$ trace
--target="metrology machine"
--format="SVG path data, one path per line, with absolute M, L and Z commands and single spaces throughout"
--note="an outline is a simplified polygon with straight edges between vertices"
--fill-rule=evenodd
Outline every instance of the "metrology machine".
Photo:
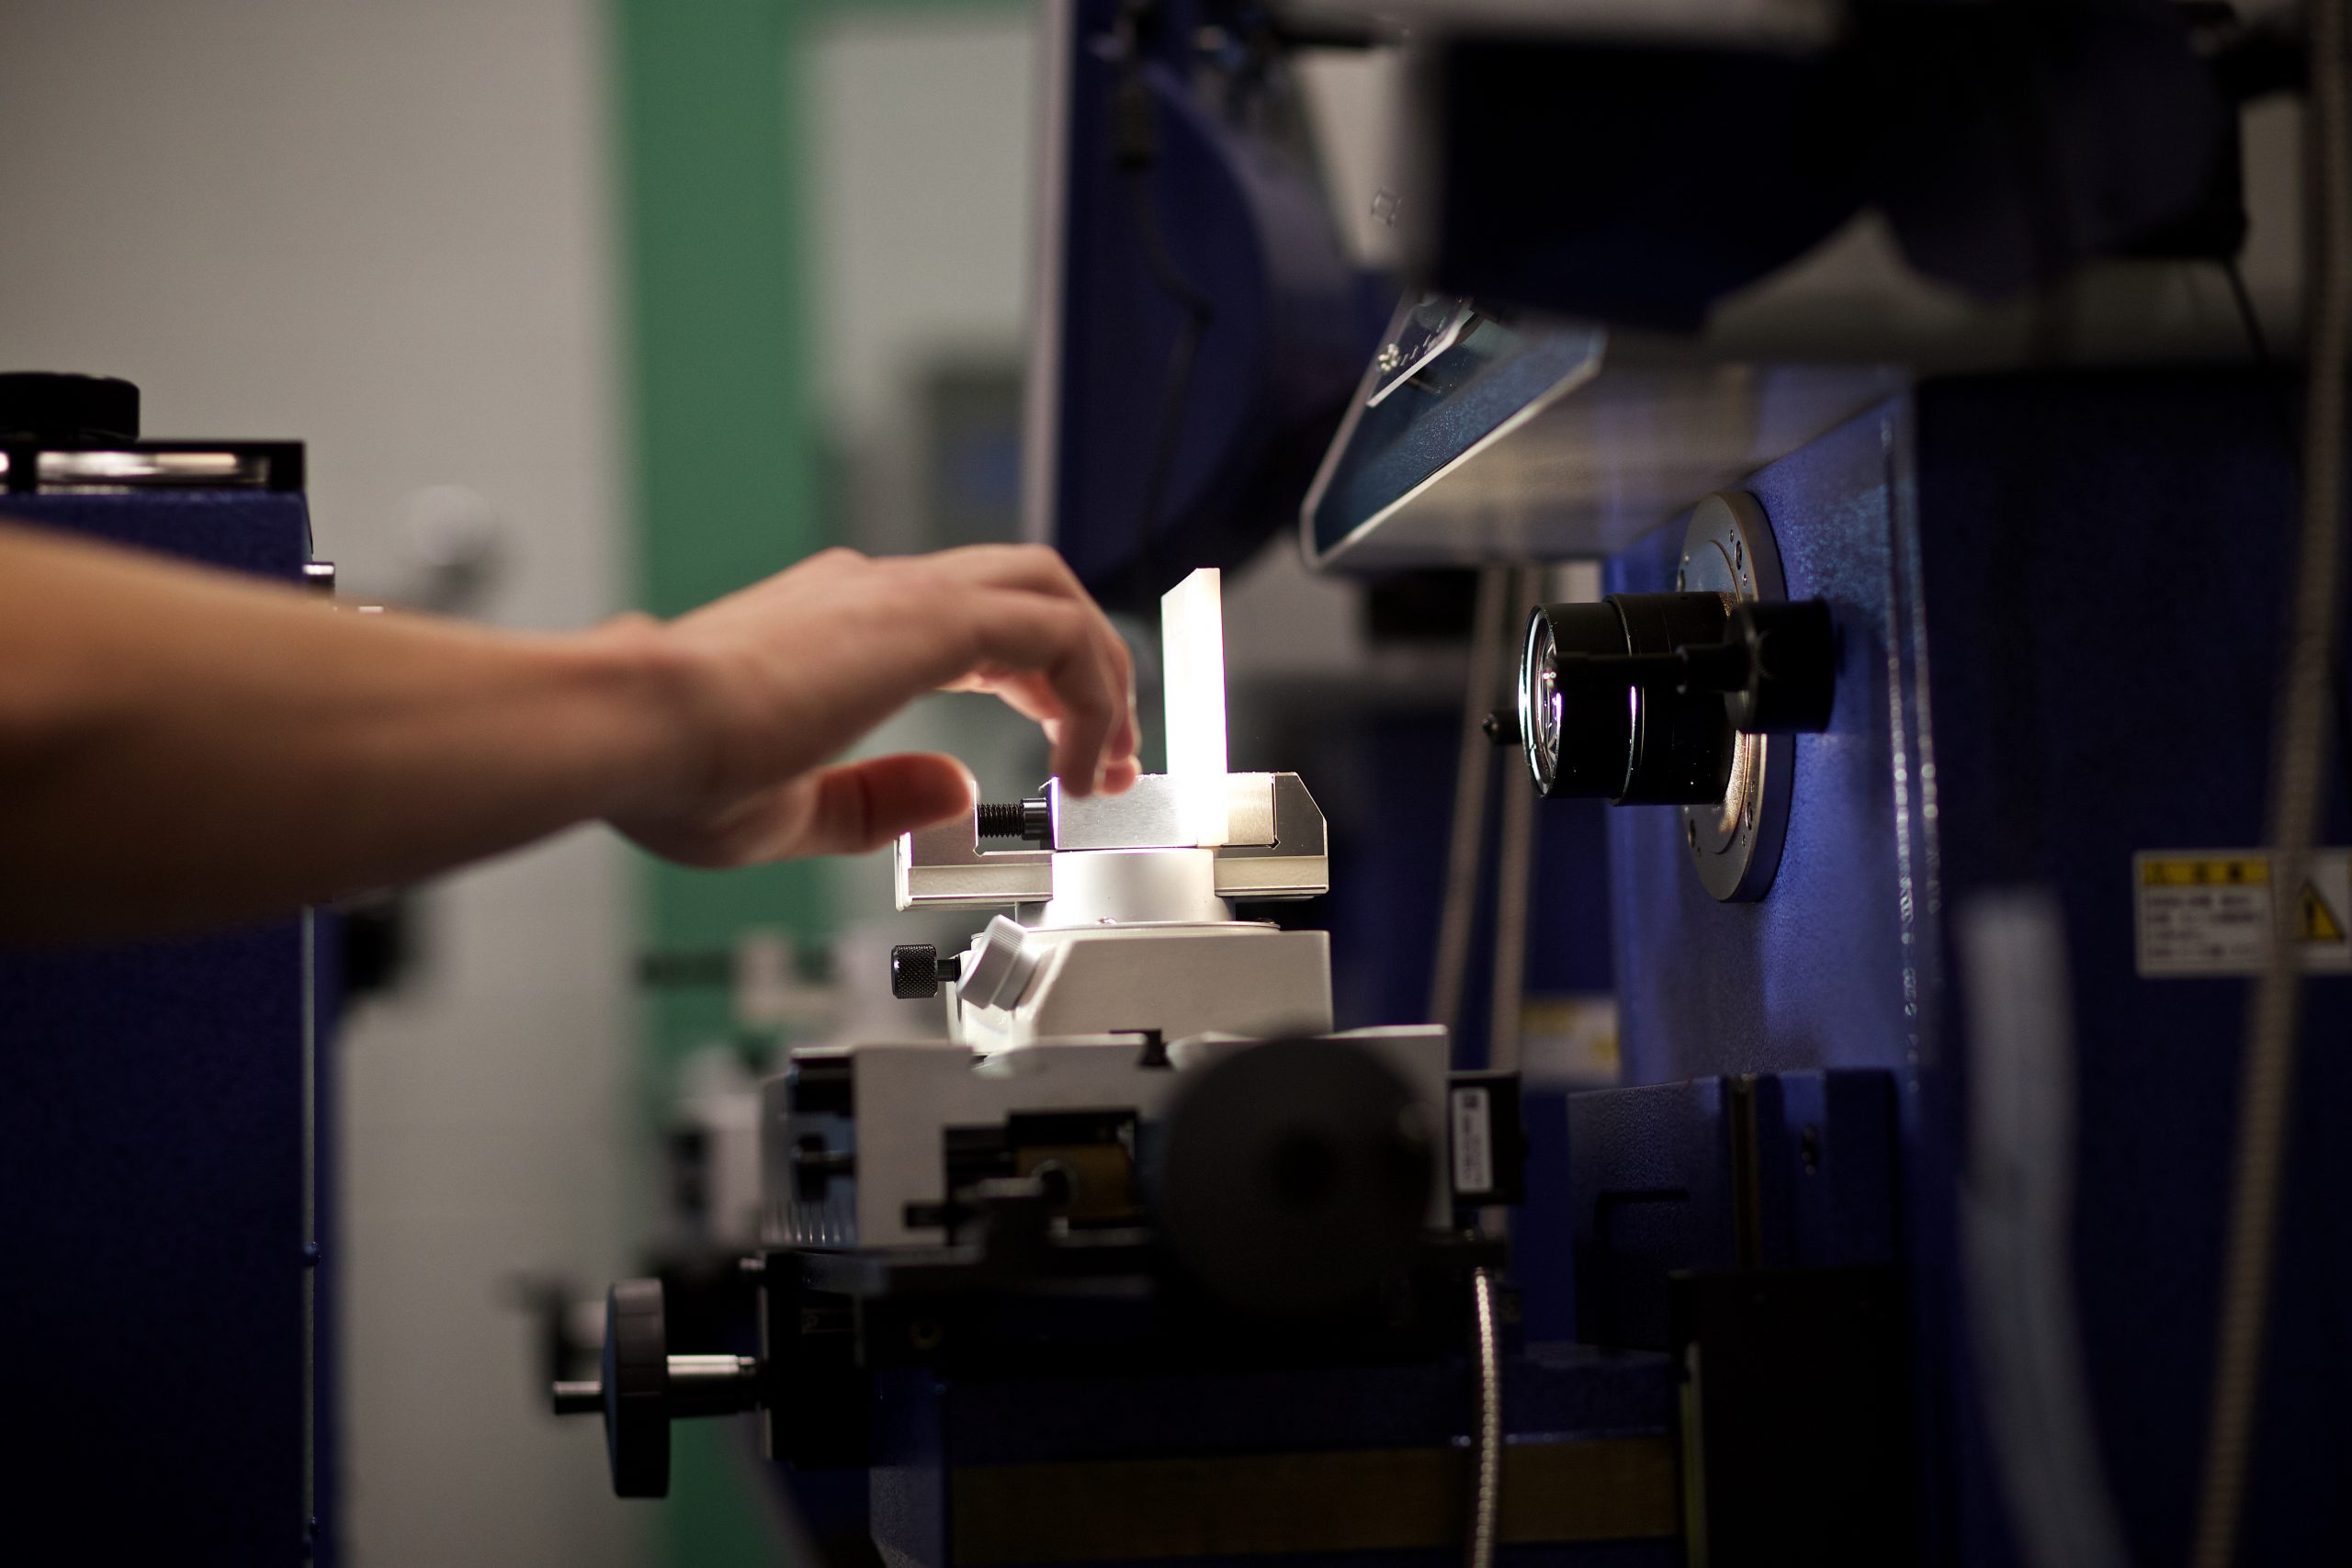
M 763 1091 L 759 1354 L 671 1354 L 659 1280 L 613 1287 L 601 1376 L 558 1386 L 558 1408 L 604 1416 L 616 1489 L 628 1495 L 664 1491 L 673 1417 L 761 1409 L 774 1457 L 801 1465 L 869 1470 L 873 1540 L 886 1555 L 917 1562 L 1439 1548 L 1451 1533 L 1452 1414 L 1477 1392 L 1462 1359 L 1482 1346 L 1494 1394 L 1498 1244 L 1467 1220 L 1517 1193 L 1521 1166 L 1515 1087 L 1506 1075 L 1453 1071 L 1448 1031 L 1427 1024 L 1335 1031 L 1325 934 L 1236 916 L 1235 907 L 1319 897 L 1330 886 L 1323 814 L 1297 774 L 1227 772 L 1218 573 L 1204 570 L 1170 592 L 1165 613 L 1170 768 L 1117 796 L 1070 797 L 1058 788 L 901 838 L 892 852 L 899 907 L 996 911 L 959 953 L 911 943 L 892 953 L 894 992 L 944 1006 L 949 1038 L 801 1049 Z M 1603 1524 L 1662 1540 L 1670 1531 L 1662 1369 L 1565 1360 L 1543 1368 L 1553 1423 L 1523 1455 L 1556 1469 L 1632 1476 L 1636 1491 L 1605 1505 Z M 1358 1517 L 1296 1518 L 1289 1496 L 1302 1485 L 1341 1504 L 1396 1483 L 1420 1495 Z M 1197 1445 L 1237 1440 L 1249 1427 L 1264 1462 L 1203 1465 Z M 1572 1511 L 1532 1527 L 1566 1541 L 1587 1527 Z
M 2341 506 L 2311 453 L 2341 452 L 2341 312 L 2345 276 L 2346 171 L 2295 147 L 2305 106 L 2344 103 L 2342 10 L 2103 4 L 1261 5 L 1081 0 L 1047 7 L 1049 140 L 1029 456 L 1033 521 L 1106 597 L 1148 605 L 1184 566 L 1238 563 L 1279 522 L 1325 572 L 1476 572 L 1461 737 L 1522 750 L 1491 835 L 1479 751 L 1463 750 L 1451 852 L 1423 794 L 1383 795 L 1363 774 L 1422 775 L 1391 714 L 1334 699 L 1278 773 L 1232 773 L 1199 748 L 1124 802 L 1040 795 L 900 846 L 900 903 L 1001 911 L 958 953 L 903 953 L 899 984 L 948 1010 L 951 1043 L 811 1051 L 766 1090 L 759 1348 L 671 1359 L 658 1290 L 616 1290 L 602 1379 L 560 1397 L 605 1414 L 623 1489 L 650 1489 L 670 1416 L 754 1405 L 796 1478 L 853 1477 L 831 1555 L 922 1566 L 1187 1561 L 2037 1564 L 2331 1562 L 2349 1555 L 2346 1235 L 2334 1123 L 2352 1100 L 2352 804 L 2344 787 Z M 1562 958 L 1544 919 L 1599 908 L 1622 1048 L 1618 1082 L 1572 1092 L 1510 1069 L 1517 993 L 1448 1038 L 1403 1017 L 1356 1018 L 1316 934 L 1228 920 L 1228 905 L 1319 890 L 1321 923 L 1418 970 L 1452 869 L 1498 888 L 1473 946 L 1528 930 L 1527 972 Z M 1305 53 L 1396 48 L 1404 61 L 1378 213 L 1412 281 L 1402 304 L 1345 258 L 1295 84 Z M 2296 335 L 2316 375 L 2272 363 Z

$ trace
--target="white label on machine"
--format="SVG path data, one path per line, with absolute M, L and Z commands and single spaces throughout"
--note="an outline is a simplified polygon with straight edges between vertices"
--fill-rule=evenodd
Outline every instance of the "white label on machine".
M 1495 1183 L 1489 1090 L 1482 1087 L 1465 1086 L 1451 1090 L 1453 1186 L 1457 1195 L 1492 1192 Z
M 2301 967 L 2310 972 L 2352 972 L 2352 850 L 2326 850 L 2314 852 L 2300 886 L 2289 889 L 2274 877 L 2271 855 L 2263 849 L 2142 852 L 2134 857 L 2137 972 L 2146 977 L 2256 975 L 2266 965 L 2281 917 L 2290 921 Z

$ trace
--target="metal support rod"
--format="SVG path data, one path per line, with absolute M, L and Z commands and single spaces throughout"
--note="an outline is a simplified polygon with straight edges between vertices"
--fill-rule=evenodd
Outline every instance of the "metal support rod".
M 553 1385 L 552 1409 L 558 1416 L 602 1414 L 603 1409 L 603 1390 L 601 1382 L 596 1380 L 560 1381 Z
M 674 1416 L 734 1414 L 759 1406 L 759 1362 L 754 1357 L 726 1354 L 713 1355 L 671 1355 L 667 1359 L 669 1413 Z
M 761 1366 L 755 1357 L 729 1354 L 669 1355 L 666 1364 L 663 1416 L 675 1417 L 735 1414 L 761 1407 Z M 553 1385 L 552 1408 L 557 1415 L 594 1415 L 605 1412 L 604 1388 L 600 1380 L 560 1381 Z
M 1487 1064 L 1492 1070 L 1515 1072 L 1520 1069 L 1526 952 L 1535 843 L 1536 791 L 1514 786 L 1504 791 L 1498 845 Z M 1539 573 L 1535 568 L 1522 568 L 1513 573 L 1510 603 L 1526 603 L 1535 598 Z
M 1486 738 L 1482 723 L 1492 704 L 1502 664 L 1502 640 L 1512 573 L 1509 568 L 1492 567 L 1480 573 L 1471 633 L 1469 667 L 1459 748 L 1445 887 L 1431 982 L 1430 1019 L 1451 1031 L 1458 1029 L 1466 977 L 1485 834 L 1486 806 L 1494 749 Z

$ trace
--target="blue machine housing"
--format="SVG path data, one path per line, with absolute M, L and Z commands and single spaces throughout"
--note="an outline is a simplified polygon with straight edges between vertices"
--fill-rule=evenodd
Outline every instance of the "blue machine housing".
M 8 1260 L 0 1299 L 0 1399 L 15 1433 L 6 1469 L 9 1541 L 22 1560 L 258 1564 L 332 1561 L 333 1305 L 329 1269 L 331 1054 L 324 1049 L 335 1010 L 331 916 L 267 921 L 216 936 L 94 949 L 0 949 L 0 1242 Z M 300 490 L 165 490 L 107 494 L 12 493 L 0 497 L 0 516 L 296 582 L 311 557 L 308 510 Z
M 1835 719 L 1827 734 L 1801 736 L 1784 860 L 1760 903 L 1717 904 L 1691 874 L 1676 815 L 1637 808 L 1613 814 L 1609 852 L 1627 1081 L 1656 1086 L 1727 1075 L 1876 1071 L 1893 1086 L 1901 1257 L 1910 1280 L 1920 1453 L 1921 1562 L 1978 1565 L 2018 1561 L 1979 1395 L 1981 1337 L 1966 1309 L 1961 1242 L 1971 1048 L 1950 933 L 1975 898 L 2023 886 L 2047 891 L 2063 912 L 2076 1085 L 2073 1264 L 2082 1354 L 2099 1449 L 2132 1562 L 2184 1561 L 2197 1503 L 2248 981 L 2140 977 L 2135 971 L 2132 854 L 2140 850 L 2259 845 L 2294 504 L 2291 412 L 2281 386 L 2250 374 L 2184 372 L 1974 378 L 1928 383 L 1756 473 L 1747 484 L 1773 523 L 1791 594 L 1830 600 L 1845 642 Z M 2335 1197 L 2346 1183 L 2332 1125 L 2351 1104 L 2352 977 L 2312 978 L 2241 1559 L 2310 1562 L 2352 1559 L 2352 1519 L 2332 1502 L 2352 1465 L 2352 1365 L 2341 1349 L 2352 1228 Z M 1633 1169 L 1645 1159 L 1703 1173 L 1713 1136 L 1616 1151 L 1590 1112 L 1572 1123 L 1602 1143 L 1570 1147 L 1578 1183 L 1661 1183 Z M 1680 532 L 1669 526 L 1617 557 L 1609 572 L 1615 592 L 1671 588 Z M 1644 1268 L 1717 1266 L 1718 1243 L 1666 1237 Z M 2325 841 L 2352 837 L 2340 756 Z M 1577 1280 L 1580 1303 L 1634 1289 L 1623 1277 Z M 1706 1121 L 1699 1086 L 1653 1089 Z
M 1136 32 L 1132 56 L 1120 42 L 1123 0 L 1072 0 L 1057 9 L 1052 88 L 1059 140 L 1048 151 L 1047 248 L 1062 287 L 1040 301 L 1054 317 L 1032 365 L 1032 533 L 1055 540 L 1089 588 L 1111 604 L 1150 607 L 1181 573 L 1202 565 L 1235 566 L 1274 530 L 1289 525 L 1395 300 L 1394 286 L 1355 270 L 1346 258 L 1305 132 L 1304 110 L 1280 56 L 1256 47 L 1261 7 L 1209 0 L 1165 0 Z M 1200 42 L 1213 26 L 1227 41 L 1213 51 Z M 1141 112 L 1122 96 L 1140 83 Z

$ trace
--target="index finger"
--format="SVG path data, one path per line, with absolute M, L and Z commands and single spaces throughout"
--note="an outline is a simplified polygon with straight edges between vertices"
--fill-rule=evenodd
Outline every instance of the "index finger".
M 947 570 L 957 581 L 1042 594 L 1079 606 L 1109 664 L 1115 702 L 1114 718 L 1106 744 L 1108 762 L 1115 766 L 1135 757 L 1141 739 L 1136 709 L 1134 661 L 1126 644 L 1063 558 L 1044 546 L 979 545 L 942 551 L 928 558 Z M 1024 689 L 1030 682 L 983 681 L 979 683 L 996 691 L 1019 710 L 1042 720 L 1057 716 Z M 1130 779 L 1121 771 L 1113 787 L 1125 788 Z M 957 683 L 967 689 L 974 683 L 968 679 Z
M 1015 706 L 1050 724 L 1055 771 L 1066 790 L 1082 795 L 1091 793 L 1108 764 L 1125 758 L 1105 754 L 1124 712 L 1132 724 L 1132 703 L 1125 680 L 1096 632 L 1100 612 L 1072 600 L 1015 590 L 983 589 L 963 601 L 972 655 L 964 676 L 947 684 L 968 688 L 975 682 L 1001 692 Z

